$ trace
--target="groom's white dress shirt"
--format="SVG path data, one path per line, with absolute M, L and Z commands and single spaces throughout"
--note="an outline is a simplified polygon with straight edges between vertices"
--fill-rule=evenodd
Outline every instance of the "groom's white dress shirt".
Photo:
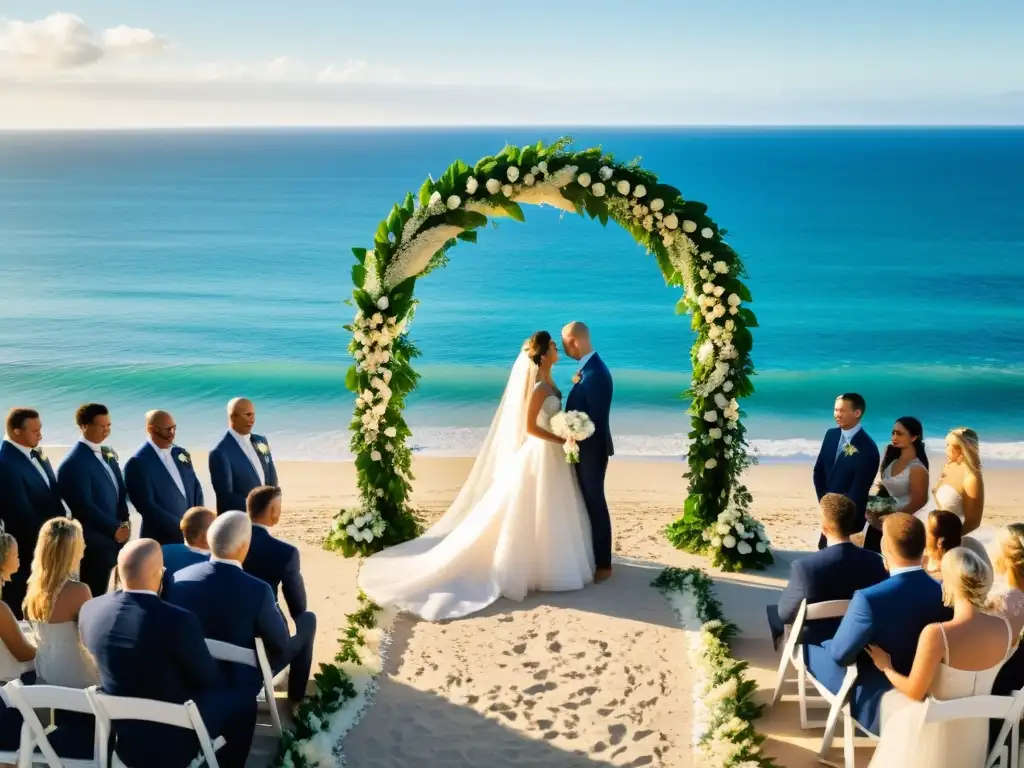
M 577 374 L 580 374 L 585 366 L 594 355 L 597 352 L 592 351 L 581 357 L 578 363 Z
M 837 460 L 847 445 L 851 444 L 853 439 L 862 429 L 862 425 L 858 424 L 854 428 L 841 430 L 841 434 L 835 458 Z
M 187 495 L 180 472 L 173 459 L 171 448 L 164 449 L 159 447 L 152 439 L 146 440 L 155 451 L 181 493 L 187 499 Z
M 232 429 L 228 430 L 234 437 L 245 454 L 250 461 L 260 480 L 261 486 L 266 484 L 264 469 L 262 462 L 253 444 L 250 436 L 244 436 Z
M 93 452 L 97 459 L 102 465 L 108 477 L 114 486 L 115 490 L 119 490 L 119 485 L 112 469 L 102 452 L 102 446 L 83 438 L 80 440 L 89 447 Z
M 219 558 L 211 554 L 210 562 L 216 562 L 234 565 L 240 569 L 244 568 L 243 567 L 242 563 L 235 560 Z
M 44 468 L 41 462 L 32 455 L 32 449 L 19 444 L 5 437 L 4 440 L 22 452 L 36 469 L 48 487 L 50 486 L 50 481 Z
M 910 566 L 894 568 L 890 569 L 889 574 L 890 578 L 900 574 L 919 570 L 923 570 L 923 568 L 920 564 L 916 566 Z

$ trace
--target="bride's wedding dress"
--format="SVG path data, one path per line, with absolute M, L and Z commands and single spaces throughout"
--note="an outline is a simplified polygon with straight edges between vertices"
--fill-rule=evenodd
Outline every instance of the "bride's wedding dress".
M 527 404 L 536 386 L 536 367 L 524 353 L 518 359 L 484 445 L 461 492 L 447 513 L 419 538 L 376 553 L 363 563 L 358 580 L 360 588 L 377 604 L 392 606 L 427 620 L 454 619 L 481 610 L 503 596 L 519 602 L 531 591 L 567 591 L 580 589 L 593 580 L 594 560 L 588 515 L 576 479 L 560 444 L 526 435 Z M 536 423 L 547 430 L 551 417 L 561 409 L 561 399 L 553 392 L 545 400 Z
M 930 511 L 940 509 L 952 512 L 958 516 L 963 523 L 965 517 L 963 497 L 953 486 L 946 484 L 941 484 L 933 491 L 933 501 L 914 514 L 926 524 Z M 984 549 L 989 559 L 990 564 L 994 562 L 999 548 L 998 537 L 998 529 L 990 525 L 981 524 L 980 526 L 963 537 L 977 541 Z

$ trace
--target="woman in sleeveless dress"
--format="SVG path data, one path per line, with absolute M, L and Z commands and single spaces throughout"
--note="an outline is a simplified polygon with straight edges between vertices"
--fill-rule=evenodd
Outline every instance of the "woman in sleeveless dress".
M 26 664 L 35 658 L 36 649 L 25 636 L 11 609 L 6 603 L 0 602 L 0 676 L 0 683 L 19 678 L 26 672 Z M 18 749 L 22 719 L 19 712 L 13 707 L 9 707 L 0 700 L 0 751 L 14 751 Z M 20 564 L 17 542 L 11 534 L 6 533 L 0 522 L 0 589 L 18 571 Z
M 894 423 L 891 435 L 891 442 L 882 458 L 879 482 L 886 495 L 894 500 L 897 506 L 895 511 L 914 514 L 926 504 L 928 493 L 928 460 L 923 439 L 923 428 L 919 420 L 913 417 L 902 417 Z M 864 546 L 873 551 L 880 551 L 881 531 L 881 519 L 869 513 L 869 527 L 865 534 Z
M 561 395 L 552 378 L 552 368 L 558 358 L 557 346 L 547 331 L 538 331 L 527 341 L 517 361 L 483 447 L 463 488 L 447 513 L 419 538 L 378 552 L 363 562 L 357 582 L 370 599 L 432 621 L 462 617 L 481 610 L 503 596 L 519 602 L 531 591 L 568 591 L 580 589 L 594 579 L 594 559 L 589 520 L 576 477 L 565 457 L 565 441 L 550 431 L 550 419 L 561 410 Z
M 949 551 L 942 560 L 944 602 L 953 608 L 953 617 L 950 621 L 929 625 L 922 631 L 910 675 L 904 676 L 892 669 L 888 654 L 876 646 L 868 646 L 872 659 L 895 688 L 883 696 L 881 704 L 881 738 L 870 765 L 879 768 L 964 768 L 983 765 L 988 750 L 989 724 L 983 718 L 924 724 L 925 699 L 928 694 L 941 701 L 990 693 L 998 672 L 1014 650 L 1017 634 L 1007 617 L 985 614 L 983 610 L 993 579 L 991 569 L 972 551 L 959 547 Z
M 98 683 L 98 674 L 92 657 L 80 643 L 77 620 L 80 607 L 92 597 L 89 587 L 76 579 L 85 548 L 81 524 L 74 520 L 60 517 L 49 520 L 42 526 L 36 546 L 24 604 L 24 614 L 31 626 L 37 642 L 36 671 L 41 683 L 74 688 L 85 688 Z

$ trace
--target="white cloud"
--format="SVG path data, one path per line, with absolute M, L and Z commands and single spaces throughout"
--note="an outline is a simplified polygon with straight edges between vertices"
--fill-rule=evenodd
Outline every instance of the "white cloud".
M 368 67 L 367 62 L 360 60 L 350 60 L 339 66 L 329 65 L 319 73 L 317 80 L 322 83 L 337 83 L 356 82 L 366 76 Z
M 133 28 L 123 25 L 107 29 L 98 37 L 82 18 L 71 13 L 59 12 L 40 20 L 30 22 L 0 19 L 0 64 L 7 60 L 17 74 L 28 74 L 32 72 L 75 69 L 95 64 L 111 54 L 138 57 L 162 53 L 167 47 L 167 41 L 147 29 Z

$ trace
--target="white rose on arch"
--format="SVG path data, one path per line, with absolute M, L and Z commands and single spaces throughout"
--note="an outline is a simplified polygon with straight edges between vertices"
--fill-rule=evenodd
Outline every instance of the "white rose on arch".
M 651 211 L 656 212 L 662 210 L 664 206 L 664 201 L 660 198 L 656 198 L 651 202 L 650 207 Z
M 670 214 L 663 219 L 664 224 L 668 229 L 675 230 L 678 226 L 678 217 L 674 214 Z
M 461 203 L 461 199 L 456 195 L 452 195 L 447 199 L 446 203 L 449 210 L 454 210 L 458 208 Z
M 507 170 L 506 174 L 508 181 L 514 183 L 519 179 L 520 173 L 519 168 L 514 166 L 510 166 Z
M 383 311 L 389 309 L 389 298 L 386 296 L 381 296 L 376 303 L 377 308 Z
M 581 186 L 586 187 L 590 186 L 591 182 L 591 177 L 589 173 L 583 172 L 577 177 L 577 181 Z
M 435 205 L 441 202 L 442 198 L 441 193 L 436 191 L 431 194 L 428 203 L 430 205 Z
M 630 183 L 626 180 L 619 180 L 616 184 L 616 189 L 619 194 L 624 196 L 629 194 L 630 188 Z
M 718 413 L 714 410 L 709 410 L 703 414 L 703 418 L 706 422 L 711 423 L 715 423 L 718 418 Z
M 599 169 L 599 176 L 602 180 L 607 181 L 611 179 L 614 173 L 613 169 L 607 166 L 604 166 Z
M 596 197 L 600 197 L 604 196 L 606 190 L 604 184 L 600 182 L 595 182 L 591 187 L 592 194 Z
M 687 233 L 691 233 L 695 232 L 697 228 L 697 224 L 690 220 L 684 220 L 682 228 Z
M 501 189 L 501 183 L 497 179 L 488 179 L 485 186 L 489 194 L 493 195 L 498 193 Z
M 637 184 L 633 191 L 633 196 L 636 198 L 643 198 L 646 194 L 647 190 L 643 184 Z
M 475 177 L 471 177 L 467 180 L 466 187 L 466 194 L 472 195 L 478 190 L 479 184 Z

